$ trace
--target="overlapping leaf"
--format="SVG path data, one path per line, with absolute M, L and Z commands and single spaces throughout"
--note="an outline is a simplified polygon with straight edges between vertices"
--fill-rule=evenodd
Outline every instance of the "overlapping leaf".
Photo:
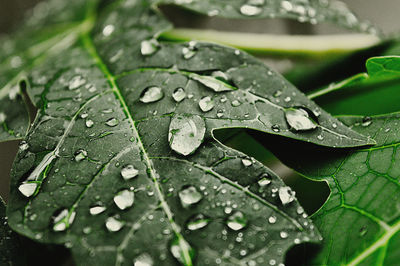
M 89 265 L 130 264 L 134 261 L 169 265 L 179 262 L 190 265 L 195 262 L 227 265 L 263 263 L 278 264 L 283 262 L 286 250 L 296 243 L 319 240 L 319 235 L 287 186 L 267 168 L 242 154 L 224 147 L 212 138 L 212 131 L 219 128 L 245 127 L 328 146 L 349 147 L 373 144 L 371 140 L 351 130 L 319 108 L 280 76 L 246 54 L 230 48 L 203 43 L 168 44 L 158 42 L 155 38 L 170 26 L 147 1 L 123 1 L 97 8 L 96 4 L 88 1 L 85 18 L 59 36 L 66 42 L 41 57 L 27 77 L 29 97 L 40 110 L 26 140 L 21 145 L 14 167 L 9 209 L 10 223 L 15 230 L 39 241 L 65 244 L 71 248 L 78 264 Z M 79 38 L 70 48 L 65 48 Z

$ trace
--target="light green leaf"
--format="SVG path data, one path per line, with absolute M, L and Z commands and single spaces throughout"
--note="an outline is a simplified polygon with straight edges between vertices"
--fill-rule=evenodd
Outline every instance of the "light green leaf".
M 54 50 L 44 51 L 27 76 L 29 97 L 39 110 L 36 119 L 19 151 L 12 171 L 11 192 L 8 212 L 11 226 L 20 233 L 41 242 L 63 244 L 71 248 L 77 263 L 81 265 L 117 265 L 149 261 L 156 265 L 220 263 L 224 265 L 236 265 L 260 263 L 278 264 L 284 261 L 285 252 L 294 244 L 319 241 L 319 233 L 309 220 L 290 189 L 272 172 L 253 159 L 222 145 L 213 138 L 213 131 L 220 128 L 248 128 L 327 146 L 352 147 L 374 144 L 371 140 L 351 130 L 319 108 L 279 75 L 254 58 L 238 50 L 212 44 L 194 42 L 174 44 L 156 41 L 159 34 L 171 27 L 149 1 L 133 0 L 97 6 L 96 2 L 87 2 L 84 18 L 59 36 L 68 41 Z M 72 10 L 85 8 L 72 2 Z

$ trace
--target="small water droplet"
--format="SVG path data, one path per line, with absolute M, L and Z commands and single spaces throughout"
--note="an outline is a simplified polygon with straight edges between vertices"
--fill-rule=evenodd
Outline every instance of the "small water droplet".
M 151 86 L 144 89 L 140 97 L 140 101 L 143 103 L 149 103 L 156 102 L 160 100 L 164 97 L 164 93 L 163 93 L 162 89 L 156 86 Z
M 175 115 L 171 120 L 169 128 L 168 141 L 171 149 L 180 154 L 186 156 L 194 152 L 203 142 L 206 129 L 204 120 L 200 116 L 196 115 Z
M 155 53 L 160 47 L 160 46 L 157 40 L 155 39 L 151 39 L 149 40 L 145 40 L 141 42 L 141 54 L 145 56 L 151 55 Z
M 114 25 L 108 24 L 110 25 L 106 25 L 103 29 L 102 34 L 106 37 L 110 36 L 114 31 L 115 29 Z
M 237 107 L 241 105 L 241 102 L 237 100 L 233 100 L 231 104 L 233 107 Z
M 255 6 L 247 4 L 240 6 L 240 13 L 247 16 L 253 16 L 258 15 L 262 12 L 262 8 Z
M 263 174 L 262 173 L 258 182 L 258 185 L 262 187 L 269 185 L 272 182 L 268 174 L 266 173 Z
M 172 95 L 173 99 L 177 102 L 181 102 L 182 101 L 186 98 L 186 94 L 185 90 L 181 87 L 179 87 L 175 89 Z
M 268 218 L 268 222 L 271 224 L 272 224 L 276 223 L 277 219 L 275 216 L 271 216 Z
M 362 126 L 367 127 L 372 124 L 372 118 L 368 116 L 365 116 L 362 121 Z
M 202 214 L 198 214 L 189 219 L 186 226 L 190 231 L 198 230 L 207 226 L 210 220 Z
M 87 151 L 81 149 L 77 151 L 76 151 L 74 155 L 76 156 L 74 158 L 76 162 L 79 162 L 83 160 L 87 157 L 88 153 L 87 155 Z
M 302 107 L 297 107 L 299 108 L 290 108 L 285 110 L 285 117 L 291 129 L 295 130 L 296 131 L 300 131 L 311 130 L 317 128 L 317 124 L 315 120 L 311 117 L 309 113 L 306 109 Z
M 102 206 L 94 206 L 90 208 L 89 211 L 91 215 L 97 215 L 105 211 L 106 209 L 106 207 Z
M 146 253 L 143 253 L 135 258 L 133 264 L 134 262 L 134 266 L 153 266 L 154 264 L 154 262 L 150 255 Z
M 233 230 L 236 231 L 240 230 L 247 226 L 248 219 L 247 221 L 247 219 L 243 213 L 239 211 L 236 211 L 235 213 L 228 217 L 227 221 L 226 222 L 228 227 Z
M 111 118 L 109 119 L 104 123 L 108 126 L 113 127 L 114 127 L 118 125 L 119 124 L 119 120 L 115 118 Z
M 291 2 L 287 1 L 282 1 L 281 4 L 281 8 L 288 12 L 292 11 L 293 10 L 293 6 Z
M 272 131 L 276 132 L 280 132 L 280 128 L 279 125 L 275 124 L 271 126 Z
M 111 232 L 116 232 L 120 230 L 124 225 L 125 224 L 116 217 L 108 217 L 106 220 L 105 224 L 107 229 Z
M 199 101 L 199 105 L 200 109 L 204 112 L 207 112 L 213 109 L 215 105 L 213 101 L 210 96 L 205 96 Z
M 90 128 L 93 127 L 94 123 L 93 120 L 88 119 L 88 120 L 85 121 L 85 123 L 86 127 Z
M 193 186 L 184 186 L 180 192 L 179 193 L 180 202 L 184 208 L 187 208 L 199 202 L 203 197 L 203 195 Z
M 287 186 L 285 187 L 280 187 L 279 190 L 279 197 L 283 205 L 286 205 L 294 201 L 295 199 L 295 192 L 291 190 L 291 188 Z
M 222 118 L 224 115 L 224 111 L 222 110 L 218 110 L 216 115 L 218 118 Z
M 75 76 L 69 81 L 68 88 L 71 90 L 77 89 L 78 88 L 86 83 L 86 80 L 80 75 L 76 75 L 78 76 Z
M 317 138 L 317 139 L 322 141 L 324 138 L 322 135 L 318 135 Z
M 126 209 L 132 206 L 134 202 L 134 192 L 129 190 L 123 190 L 119 192 L 115 195 L 113 199 L 118 208 L 122 210 Z
M 187 47 L 183 47 L 182 50 L 183 57 L 186 59 L 189 59 L 195 56 L 196 54 L 197 48 L 194 46 L 196 46 L 196 42 L 189 42 L 189 46 Z
M 359 232 L 359 235 L 362 237 L 366 235 L 368 231 L 367 228 L 367 226 L 362 226 Z
M 62 211 L 58 212 L 58 214 L 54 217 L 53 218 L 53 230 L 58 232 L 61 231 L 65 231 L 73 222 L 75 218 L 76 214 L 76 212 L 71 212 L 67 209 L 63 209 Z
M 19 145 L 19 150 L 21 151 L 25 151 L 29 148 L 29 144 L 25 141 L 21 141 L 21 143 Z
M 280 236 L 282 239 L 286 239 L 288 237 L 288 233 L 284 231 L 282 231 L 280 232 Z
M 5 114 L 6 113 L 0 112 L 0 124 L 4 123 L 7 117 Z

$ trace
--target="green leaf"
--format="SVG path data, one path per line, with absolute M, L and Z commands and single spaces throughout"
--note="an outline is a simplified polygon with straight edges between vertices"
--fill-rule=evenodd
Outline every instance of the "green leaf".
M 366 65 L 367 73 L 361 73 L 353 76 L 343 81 L 333 84 L 309 94 L 308 98 L 313 99 L 331 113 L 336 114 L 373 115 L 395 112 L 400 110 L 398 91 L 400 83 L 400 56 L 383 56 L 381 57 L 373 57 L 367 60 Z
M 319 229 L 324 238 L 322 249 L 310 264 L 337 265 L 395 265 L 398 260 L 399 252 L 397 247 L 400 240 L 400 214 L 399 203 L 400 197 L 399 166 L 399 157 L 397 153 L 397 148 L 400 142 L 398 126 L 400 114 L 393 114 L 373 117 L 368 119 L 350 116 L 341 118 L 343 122 L 360 133 L 373 137 L 377 142 L 376 146 L 366 149 L 335 152 L 329 149 L 319 149 L 315 147 L 300 145 L 291 146 L 302 158 L 277 152 L 284 161 L 309 179 L 327 182 L 331 190 L 331 194 L 320 210 L 312 215 L 312 219 Z M 280 149 L 286 148 L 280 145 Z
M 8 225 L 6 214 L 6 210 L 5 205 L 1 197 L 0 198 L 0 265 L 25 265 L 24 260 L 23 253 L 22 253 L 18 237 L 15 233 L 13 233 Z
M 157 35 L 171 27 L 149 1 L 124 1 L 98 6 L 94 1 L 82 6 L 72 1 L 72 12 L 86 7 L 86 16 L 62 33 L 60 38 L 69 40 L 56 48 L 42 53 L 27 76 L 28 95 L 39 111 L 25 141 L 20 147 L 12 172 L 11 191 L 8 212 L 11 226 L 20 233 L 41 242 L 63 244 L 71 248 L 77 263 L 84 265 L 130 264 L 134 261 L 152 261 L 155 265 L 219 263 L 230 265 L 258 262 L 282 263 L 287 249 L 300 242 L 319 242 L 319 235 L 290 190 L 275 174 L 258 162 L 217 142 L 213 137 L 214 130 L 221 128 L 248 128 L 327 146 L 352 147 L 373 144 L 371 140 L 351 130 L 322 110 L 298 91 L 291 84 L 257 60 L 238 50 L 212 44 L 194 42 L 174 44 L 156 41 Z

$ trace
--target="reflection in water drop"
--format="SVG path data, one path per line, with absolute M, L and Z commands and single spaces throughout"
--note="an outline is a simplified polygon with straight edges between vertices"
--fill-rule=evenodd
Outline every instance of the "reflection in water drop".
M 302 107 L 294 108 L 289 108 L 285 110 L 285 117 L 287 122 L 292 130 L 299 131 L 311 130 L 317 128 L 317 122 L 312 118 L 310 116 L 306 109 Z
M 149 103 L 156 102 L 162 99 L 164 95 L 162 89 L 156 86 L 151 86 L 144 89 L 140 97 L 140 101 L 143 103 Z

